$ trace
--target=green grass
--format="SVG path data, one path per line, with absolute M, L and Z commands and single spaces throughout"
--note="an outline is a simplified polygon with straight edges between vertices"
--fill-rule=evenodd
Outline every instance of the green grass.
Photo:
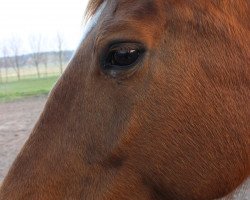
M 51 76 L 53 77 L 43 78 L 39 78 L 41 79 L 35 78 L 25 79 L 18 81 L 14 81 L 6 83 L 0 83 L 0 102 L 4 102 L 11 101 L 18 99 L 19 99 L 30 96 L 35 96 L 43 94 L 48 94 L 54 85 L 58 78 L 58 76 Z

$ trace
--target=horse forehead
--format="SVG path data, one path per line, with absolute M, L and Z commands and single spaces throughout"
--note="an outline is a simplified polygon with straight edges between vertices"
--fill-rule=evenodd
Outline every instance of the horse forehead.
M 154 36 L 157 30 L 158 31 L 162 29 L 159 29 L 160 24 L 158 22 L 162 23 L 161 16 L 162 7 L 161 7 L 163 0 L 137 0 L 139 1 L 131 0 L 105 0 L 100 2 L 98 9 L 93 13 L 92 18 L 101 10 L 100 16 L 94 25 L 97 25 L 96 32 L 92 32 L 95 36 L 96 40 L 95 44 L 99 44 L 99 42 L 103 42 L 105 37 L 111 39 L 111 36 L 117 37 L 123 37 L 128 38 L 132 40 L 136 40 L 136 36 L 140 35 L 140 40 L 147 42 L 149 47 L 154 43 Z
M 107 4 L 111 2 L 111 6 L 113 10 L 109 10 L 109 14 L 111 13 L 112 17 L 116 17 L 120 14 L 116 14 L 121 12 L 123 13 L 122 17 L 124 17 L 124 12 L 130 19 L 131 15 L 133 19 L 138 20 L 145 20 L 145 18 L 151 19 L 152 16 L 157 16 L 158 11 L 157 2 L 159 0 L 142 0 L 138 1 L 130 0 L 115 0 L 111 1 L 107 0 L 103 0 L 98 7 L 98 8 L 93 14 L 91 18 L 87 23 L 84 30 L 83 37 L 84 39 L 88 35 L 91 30 L 96 26 L 99 20 L 99 19 L 102 15 L 104 10 L 107 5 Z
M 158 2 L 160 1 L 154 0 L 142 0 L 138 1 L 130 0 L 119 0 L 121 1 L 117 1 L 116 10 L 122 9 L 123 10 L 127 13 L 130 14 L 134 15 L 132 16 L 139 19 L 151 16 L 156 16 L 158 13 Z

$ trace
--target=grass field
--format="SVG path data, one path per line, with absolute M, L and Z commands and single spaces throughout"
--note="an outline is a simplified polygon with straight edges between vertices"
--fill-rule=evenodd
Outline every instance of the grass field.
M 15 81 L 4 83 L 0 83 L 0 102 L 5 102 L 14 100 L 30 96 L 34 96 L 44 94 L 48 94 L 54 85 L 58 78 L 58 74 L 57 76 L 53 76 L 46 78 L 40 78 L 40 79 L 33 77 L 35 78 L 30 77 L 29 79 L 24 79 L 19 81 Z

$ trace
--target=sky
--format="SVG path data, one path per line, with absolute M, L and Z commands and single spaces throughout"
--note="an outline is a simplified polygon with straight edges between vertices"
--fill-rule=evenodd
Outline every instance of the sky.
M 3 46 L 8 46 L 9 42 L 14 38 L 21 40 L 22 52 L 25 53 L 31 51 L 29 47 L 30 42 L 30 38 L 42 37 L 44 42 L 43 50 L 54 50 L 56 45 L 55 39 L 58 32 L 64 38 L 64 48 L 74 50 L 77 46 L 80 40 L 83 27 L 83 17 L 88 0 L 0 0 L 0 49 Z

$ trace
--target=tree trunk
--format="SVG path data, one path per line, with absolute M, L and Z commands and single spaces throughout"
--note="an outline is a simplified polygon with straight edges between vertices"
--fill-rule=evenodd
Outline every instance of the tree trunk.
M 7 84 L 8 81 L 8 67 L 6 65 L 5 70 L 5 80 Z
M 48 75 L 48 66 L 49 65 L 45 64 L 45 76 L 47 79 Z
M 38 78 L 40 78 L 40 75 L 39 66 L 40 65 L 36 64 L 36 69 Z
M 63 61 L 62 63 L 63 56 L 61 50 L 59 53 L 59 59 L 60 71 L 61 75 L 63 72 Z
M 4 82 L 3 81 L 2 72 L 0 67 L 0 83 Z
M 17 77 L 19 82 L 21 80 L 20 73 L 20 69 L 21 68 L 17 67 Z

